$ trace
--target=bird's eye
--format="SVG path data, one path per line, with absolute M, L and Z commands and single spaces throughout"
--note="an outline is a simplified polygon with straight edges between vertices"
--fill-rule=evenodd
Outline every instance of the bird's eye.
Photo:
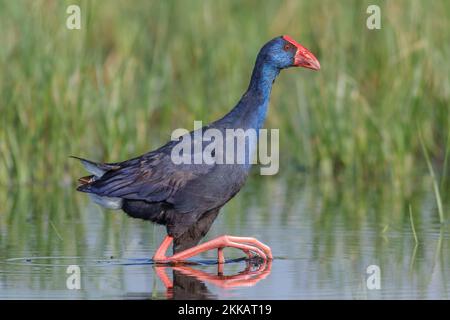
M 288 43 L 284 45 L 284 50 L 287 51 L 290 49 L 291 49 L 292 45 L 291 45 Z

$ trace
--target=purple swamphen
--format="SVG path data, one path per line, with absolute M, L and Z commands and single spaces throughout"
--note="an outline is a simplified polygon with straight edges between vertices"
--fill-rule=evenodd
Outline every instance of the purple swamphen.
M 240 249 L 250 257 L 256 254 L 265 260 L 272 259 L 271 249 L 254 238 L 248 237 L 239 237 L 224 235 L 199 245 L 199 241 L 204 237 L 223 206 L 234 197 L 244 184 L 251 166 L 248 161 L 240 164 L 204 164 L 175 164 L 171 157 L 172 150 L 181 140 L 173 140 L 158 149 L 132 159 L 115 163 L 97 163 L 79 158 L 85 167 L 92 175 L 80 179 L 79 191 L 89 193 L 93 200 L 106 208 L 123 210 L 131 217 L 147 220 L 166 226 L 168 234 L 156 252 L 153 258 L 155 262 L 177 262 L 185 260 L 207 250 L 218 249 L 218 263 L 224 263 L 223 247 L 231 247 Z M 311 52 L 290 37 L 285 35 L 273 39 L 264 45 L 258 54 L 248 89 L 234 108 L 222 118 L 198 130 L 215 129 L 222 133 L 228 129 L 259 130 L 263 125 L 267 112 L 272 85 L 281 70 L 290 67 L 303 67 L 315 70 L 320 70 L 320 64 Z M 259 139 L 249 139 L 246 143 L 248 152 L 255 150 Z M 173 256 L 166 256 L 166 251 L 173 241 Z M 193 137 L 194 131 L 187 134 Z

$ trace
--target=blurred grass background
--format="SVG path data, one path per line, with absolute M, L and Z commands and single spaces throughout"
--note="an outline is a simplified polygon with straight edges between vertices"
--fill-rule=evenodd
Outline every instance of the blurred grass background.
M 174 128 L 192 128 L 194 119 L 209 122 L 221 116 L 234 106 L 246 88 L 257 52 L 266 41 L 278 35 L 289 34 L 310 49 L 320 60 L 323 69 L 318 73 L 296 69 L 282 73 L 274 87 L 267 127 L 280 129 L 280 173 L 303 167 L 321 176 L 344 177 L 356 185 L 370 183 L 393 184 L 402 190 L 410 188 L 418 174 L 428 173 L 419 138 L 419 131 L 433 165 L 445 179 L 450 135 L 450 41 L 450 1 L 431 1 L 275 1 L 112 1 L 0 0 L 0 181 L 2 186 L 72 183 L 81 174 L 78 164 L 68 159 L 68 155 L 79 155 L 96 160 L 117 161 L 141 154 L 166 142 Z M 82 13 L 82 30 L 69 30 L 65 27 L 68 4 L 80 4 Z M 382 30 L 368 30 L 366 26 L 368 4 L 377 4 L 381 7 Z
M 438 258 L 447 271 L 449 223 L 441 223 L 448 215 L 450 182 L 448 178 L 448 162 L 450 151 L 450 2 L 444 0 L 344 1 L 256 1 L 124 1 L 0 0 L 0 257 L 76 255 L 121 256 L 128 252 L 129 234 L 152 246 L 139 256 L 147 256 L 160 242 L 163 231 L 121 214 L 98 214 L 98 207 L 89 203 L 88 197 L 74 191 L 77 178 L 85 173 L 78 162 L 68 159 L 69 154 L 101 161 L 119 161 L 147 152 L 166 142 L 174 128 L 192 128 L 194 120 L 213 121 L 232 108 L 246 89 L 257 52 L 266 41 L 281 34 L 289 34 L 312 51 L 321 60 L 321 72 L 298 69 L 285 70 L 275 82 L 266 128 L 280 128 L 280 173 L 273 177 L 252 177 L 242 192 L 227 205 L 208 237 L 225 233 L 256 236 L 269 242 L 292 241 L 284 236 L 289 227 L 298 227 L 298 238 L 308 242 L 307 246 L 294 246 L 298 253 L 307 251 L 311 242 L 312 257 L 324 261 L 351 251 L 358 258 L 372 246 L 380 259 L 408 259 L 413 247 L 421 281 L 428 281 Z M 82 11 L 82 30 L 66 29 L 66 7 L 78 3 Z M 366 29 L 368 4 L 381 6 L 382 30 Z M 420 247 L 411 234 L 410 205 Z M 327 268 L 336 268 L 336 275 L 341 273 L 340 264 L 327 264 Z M 32 286 L 42 279 L 37 276 L 30 275 Z M 441 210 L 437 202 L 437 193 L 442 200 Z M 11 274 L 0 272 L 7 279 Z

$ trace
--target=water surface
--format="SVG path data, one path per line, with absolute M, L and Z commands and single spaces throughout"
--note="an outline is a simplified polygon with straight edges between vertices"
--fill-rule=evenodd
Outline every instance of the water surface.
M 0 299 L 179 299 L 410 299 L 448 299 L 450 295 L 450 240 L 448 223 L 439 224 L 433 193 L 429 191 L 427 180 L 410 192 L 400 192 L 389 186 L 370 189 L 360 188 L 341 182 L 323 182 L 298 173 L 285 177 L 252 177 L 242 192 L 225 207 L 205 239 L 209 239 L 224 234 L 255 237 L 271 246 L 275 259 L 269 264 L 264 265 L 255 260 L 250 262 L 240 259 L 242 253 L 231 248 L 224 251 L 229 262 L 220 269 L 214 262 L 216 252 L 207 253 L 195 259 L 196 264 L 173 268 L 154 265 L 150 258 L 165 235 L 165 228 L 127 217 L 119 211 L 104 211 L 68 186 L 30 186 L 2 191 L 0 213 Z M 68 265 L 79 265 L 81 273 L 81 290 L 69 290 L 66 285 Z M 370 264 L 380 267 L 380 289 L 371 290 L 366 286 L 367 268 Z M 418 243 L 414 239 L 409 211 L 410 204 Z M 164 281 L 173 288 L 166 288 Z

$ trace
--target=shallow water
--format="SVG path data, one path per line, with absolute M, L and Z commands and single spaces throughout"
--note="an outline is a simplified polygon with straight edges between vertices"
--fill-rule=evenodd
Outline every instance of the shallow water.
M 221 271 L 214 261 L 215 251 L 194 259 L 194 264 L 173 267 L 154 265 L 150 258 L 165 235 L 164 228 L 145 222 L 128 218 L 120 212 L 103 211 L 69 186 L 51 189 L 44 186 L 29 188 L 23 187 L 2 192 L 0 215 L 0 298 L 49 299 L 165 299 L 169 298 L 230 299 L 448 299 L 450 295 L 450 228 L 448 223 L 440 224 L 429 184 L 425 182 L 406 195 L 389 186 L 370 189 L 358 189 L 345 183 L 319 183 L 301 174 L 293 174 L 289 178 L 277 177 L 266 178 L 252 177 L 242 192 L 225 207 L 205 239 L 210 239 L 222 234 L 253 236 L 272 247 L 275 259 L 268 264 L 240 259 L 242 253 L 231 248 L 224 251 L 228 262 Z M 70 290 L 65 283 L 70 275 L 66 273 L 68 265 L 79 265 L 81 290 Z M 367 267 L 374 264 L 380 268 L 380 289 L 369 289 Z M 409 212 L 410 203 L 419 244 L 414 239 Z

